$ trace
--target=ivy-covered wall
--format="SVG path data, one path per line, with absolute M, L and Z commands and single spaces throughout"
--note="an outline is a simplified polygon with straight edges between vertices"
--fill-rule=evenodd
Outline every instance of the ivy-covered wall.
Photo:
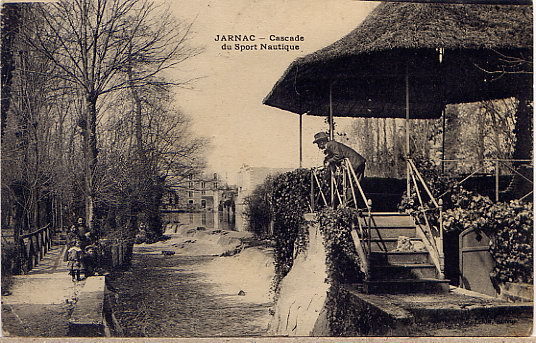
M 362 282 L 364 275 L 359 266 L 359 259 L 350 233 L 353 225 L 357 223 L 358 212 L 354 209 L 346 208 L 339 208 L 334 210 L 330 208 L 326 208 L 317 213 L 326 253 L 326 261 L 328 276 L 331 284 L 354 283 Z
M 491 277 L 500 283 L 509 282 L 533 283 L 533 204 L 516 200 L 508 202 L 493 203 L 489 198 L 477 195 L 472 196 L 458 200 L 455 207 L 444 212 L 444 227 L 447 232 L 455 232 L 459 233 L 466 229 L 471 228 L 485 232 L 491 238 L 490 252 L 496 263 Z
M 282 174 L 274 178 L 271 200 L 274 224 L 273 227 L 273 238 L 275 242 L 274 248 L 275 274 L 274 284 L 276 289 L 281 279 L 286 275 L 293 265 L 294 252 L 304 248 L 307 241 L 307 232 L 305 225 L 304 214 L 309 211 L 310 191 L 310 183 L 311 171 L 308 169 L 299 169 Z

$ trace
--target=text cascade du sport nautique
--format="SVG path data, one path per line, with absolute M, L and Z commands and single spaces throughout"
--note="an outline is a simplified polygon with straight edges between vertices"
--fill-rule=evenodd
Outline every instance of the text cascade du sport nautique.
M 302 42 L 306 40 L 303 35 L 279 35 L 271 34 L 267 37 L 263 37 L 252 34 L 217 34 L 213 40 L 217 42 L 223 42 L 221 49 L 224 50 L 235 50 L 240 52 L 249 51 L 269 50 L 270 51 L 296 51 L 300 50 L 300 45 L 293 42 Z M 263 43 L 267 40 L 270 43 Z

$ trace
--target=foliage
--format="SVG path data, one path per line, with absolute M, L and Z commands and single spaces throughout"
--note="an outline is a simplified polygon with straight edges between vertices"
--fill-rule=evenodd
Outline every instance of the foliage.
M 459 200 L 456 208 L 445 211 L 444 216 L 444 230 L 449 231 L 455 231 L 459 232 L 471 228 L 486 233 L 490 238 L 490 252 L 496 263 L 491 276 L 499 282 L 521 282 L 532 283 L 533 277 L 533 216 L 532 203 L 526 203 L 516 200 L 505 202 L 493 203 L 489 198 L 478 195 L 473 195 Z
M 533 276 L 533 267 L 532 263 L 533 251 L 533 218 L 532 203 L 525 203 L 518 200 L 494 203 L 489 197 L 478 194 L 453 183 L 442 180 L 438 171 L 432 163 L 422 160 L 418 165 L 432 193 L 436 196 L 443 194 L 443 229 L 447 232 L 459 233 L 470 228 L 486 233 L 491 239 L 490 252 L 496 263 L 491 277 L 500 282 L 532 282 Z M 399 207 L 402 211 L 409 210 L 414 215 L 417 221 L 423 221 L 422 212 L 419 212 L 419 204 L 414 188 L 410 197 L 404 197 Z M 431 225 L 438 226 L 438 211 L 431 212 L 429 218 Z
M 270 235 L 270 225 L 273 218 L 272 199 L 274 184 L 274 177 L 268 176 L 263 183 L 257 186 L 250 195 L 246 197 L 244 201 L 245 207 L 245 211 L 244 213 L 247 219 L 248 230 L 259 237 Z
M 417 164 L 432 193 L 436 196 L 443 194 L 443 229 L 447 232 L 459 233 L 470 228 L 486 233 L 491 238 L 490 251 L 492 256 L 497 263 L 491 276 L 499 282 L 532 282 L 533 276 L 533 267 L 532 263 L 533 251 L 533 218 L 532 203 L 526 203 L 519 201 L 502 202 L 494 203 L 490 198 L 468 190 L 461 186 L 441 179 L 438 169 L 429 161 L 421 160 Z M 415 191 L 412 187 L 410 198 L 405 195 L 398 208 L 403 211 L 410 211 L 418 221 L 423 221 L 422 212 L 419 211 L 419 202 Z M 432 226 L 438 226 L 439 215 L 438 211 L 432 211 L 428 217 Z M 430 205 L 429 201 L 426 205 Z
M 275 241 L 274 253 L 275 273 L 274 285 L 277 290 L 279 283 L 292 267 L 295 255 L 300 251 L 304 249 L 307 243 L 307 231 L 305 227 L 304 213 L 308 211 L 309 207 L 310 189 L 310 175 L 311 171 L 307 169 L 298 169 L 293 171 L 281 174 L 273 179 L 273 191 L 271 200 L 273 208 L 274 228 L 273 237 Z
M 328 276 L 332 283 L 356 283 L 363 280 L 364 275 L 360 269 L 359 264 L 359 258 L 355 249 L 350 232 L 355 225 L 358 218 L 358 211 L 354 209 L 341 207 L 334 210 L 330 208 L 326 208 L 318 213 L 318 218 L 326 252 L 326 260 Z

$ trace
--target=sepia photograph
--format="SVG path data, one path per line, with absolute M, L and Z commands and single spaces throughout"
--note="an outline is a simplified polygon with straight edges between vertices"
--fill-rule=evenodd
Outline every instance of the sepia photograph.
M 531 0 L 52 0 L 34 1 L 2 0 L 1 13 L 1 337 L 8 339 L 107 339 L 118 338 L 239 341 L 372 341 L 394 337 L 460 340 L 464 338 L 509 340 L 532 336 L 534 311 L 533 132 L 533 5 Z

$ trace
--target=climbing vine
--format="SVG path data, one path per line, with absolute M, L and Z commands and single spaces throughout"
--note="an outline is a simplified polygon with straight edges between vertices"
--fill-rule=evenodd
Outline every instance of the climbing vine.
M 351 230 L 357 222 L 358 214 L 357 210 L 348 208 L 338 208 L 334 210 L 330 208 L 326 208 L 318 213 L 318 218 L 325 248 L 326 248 L 326 261 L 328 277 L 332 283 L 356 283 L 362 281 L 364 275 L 360 269 L 359 264 L 359 258 L 355 249 L 351 234 Z
M 275 240 L 274 251 L 275 274 L 274 287 L 277 290 L 279 283 L 292 267 L 295 255 L 306 247 L 308 240 L 305 220 L 303 215 L 309 210 L 310 188 L 310 170 L 306 169 L 298 169 L 293 171 L 281 174 L 273 179 L 273 187 L 271 199 L 274 223 L 273 228 L 273 239 Z
M 432 163 L 426 160 L 418 161 L 419 169 L 426 180 L 431 191 L 436 196 L 443 194 L 443 227 L 446 232 L 458 234 L 467 229 L 472 228 L 486 233 L 490 238 L 490 253 L 497 264 L 490 276 L 498 282 L 523 282 L 532 283 L 533 277 L 533 202 L 523 202 L 516 200 L 508 202 L 494 202 L 488 197 L 466 189 L 452 181 L 442 179 L 438 170 Z M 405 194 L 399 206 L 400 211 L 409 211 L 417 221 L 422 221 L 422 214 L 419 210 L 419 204 L 414 188 L 409 197 Z M 439 211 L 429 212 L 431 225 L 438 225 Z
M 484 232 L 490 237 L 490 252 L 496 263 L 495 267 L 491 274 L 492 278 L 499 282 L 519 282 L 532 283 L 533 279 L 533 216 L 532 203 L 527 203 L 516 200 L 505 202 L 493 203 L 489 198 L 478 195 L 474 195 L 468 198 L 460 199 L 458 205 L 454 208 L 444 212 L 444 227 L 446 231 L 454 231 L 459 232 L 470 228 Z

